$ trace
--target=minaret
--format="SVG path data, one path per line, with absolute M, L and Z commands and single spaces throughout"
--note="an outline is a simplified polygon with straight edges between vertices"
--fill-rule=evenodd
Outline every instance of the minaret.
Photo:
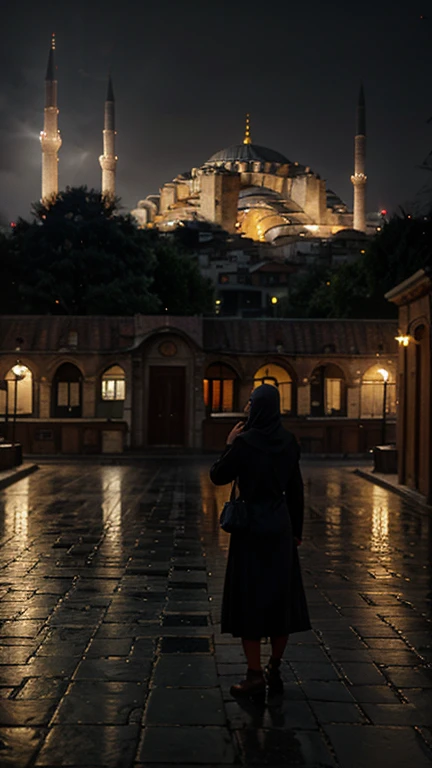
M 357 121 L 355 141 L 354 174 L 350 177 L 354 187 L 353 228 L 366 233 L 366 187 L 367 177 L 365 173 L 366 133 L 365 102 L 363 86 L 361 84 L 357 109 Z
M 51 45 L 49 53 L 45 84 L 44 128 L 40 135 L 42 154 L 42 202 L 50 202 L 58 195 L 58 152 L 62 143 L 58 126 L 57 87 L 56 70 L 54 57 L 55 45 L 55 34 L 52 34 Z
M 250 129 L 250 115 L 248 112 L 246 115 L 246 122 L 244 138 L 243 140 L 243 144 L 247 145 L 252 143 L 252 141 Z
M 103 143 L 103 154 L 99 157 L 99 161 L 102 171 L 102 184 L 101 186 L 102 196 L 113 199 L 115 198 L 116 170 L 117 157 L 115 154 L 115 138 L 116 134 L 115 127 L 115 106 L 112 82 L 110 75 L 108 82 L 107 96 L 105 101 L 104 118 Z

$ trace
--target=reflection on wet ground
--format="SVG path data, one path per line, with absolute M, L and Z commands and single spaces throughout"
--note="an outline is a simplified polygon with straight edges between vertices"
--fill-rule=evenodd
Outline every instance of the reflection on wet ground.
M 122 466 L 80 463 L 44 466 L 37 472 L 0 493 L 0 764 L 19 767 L 72 765 L 99 766 L 263 764 L 273 766 L 364 768 L 432 765 L 431 519 L 401 498 L 353 474 L 352 468 L 305 462 L 306 513 L 304 539 L 300 552 L 314 631 L 291 636 L 283 665 L 284 697 L 267 701 L 263 708 L 232 701 L 228 689 L 244 675 L 245 667 L 238 641 L 220 634 L 218 623 L 228 536 L 219 529 L 217 517 L 230 488 L 215 488 L 208 479 L 209 457 L 197 460 L 150 460 Z M 269 648 L 263 644 L 264 662 Z

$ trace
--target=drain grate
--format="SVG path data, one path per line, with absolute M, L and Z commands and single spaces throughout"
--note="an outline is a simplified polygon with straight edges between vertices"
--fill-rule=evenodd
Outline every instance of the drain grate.
M 208 626 L 207 616 L 203 615 L 189 614 L 170 614 L 164 616 L 163 621 L 163 626 L 172 627 L 195 626 Z

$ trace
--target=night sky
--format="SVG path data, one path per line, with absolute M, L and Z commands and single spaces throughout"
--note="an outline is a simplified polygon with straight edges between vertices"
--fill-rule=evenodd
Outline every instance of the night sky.
M 364 82 L 367 112 L 368 210 L 395 209 L 400 205 L 415 202 L 421 189 L 432 184 L 432 174 L 418 168 L 432 149 L 432 91 L 432 10 L 430 2 L 323 2 L 319 0 L 292 2 L 188 0 L 143 1 L 83 0 L 34 3 L 1 1 L 0 64 L 0 223 L 28 215 L 31 202 L 40 198 L 40 156 L 39 133 L 43 126 L 44 82 L 51 32 L 56 32 L 60 115 L 58 120 L 63 142 L 59 155 L 59 186 L 86 184 L 100 189 L 99 155 L 102 147 L 103 110 L 108 72 L 111 68 L 116 99 L 117 143 L 117 190 L 127 210 L 178 173 L 202 164 L 213 152 L 242 140 L 245 113 L 250 110 L 253 142 L 280 151 L 290 159 L 311 166 L 351 207 L 355 112 L 360 80 Z

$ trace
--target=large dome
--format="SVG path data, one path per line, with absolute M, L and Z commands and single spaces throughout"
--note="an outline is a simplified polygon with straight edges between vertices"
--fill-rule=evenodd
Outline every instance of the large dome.
M 212 165 L 217 163 L 221 163 L 241 161 L 248 161 L 267 162 L 281 164 L 289 164 L 290 162 L 286 157 L 278 152 L 271 149 L 250 143 L 241 143 L 221 150 L 212 155 L 206 162 L 206 165 Z

